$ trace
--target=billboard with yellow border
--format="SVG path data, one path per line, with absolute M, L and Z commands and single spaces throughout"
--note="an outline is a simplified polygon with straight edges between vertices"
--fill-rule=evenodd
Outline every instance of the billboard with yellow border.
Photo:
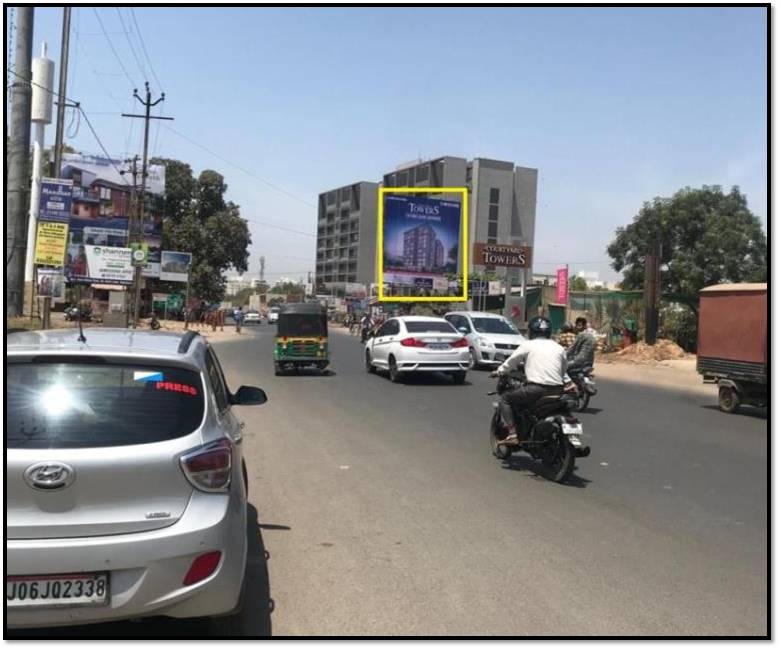
M 378 298 L 379 302 L 450 302 L 467 300 L 468 280 L 468 189 L 464 187 L 380 187 L 378 197 L 378 237 L 377 242 Z M 455 275 L 461 279 L 461 291 L 454 295 L 449 294 L 449 277 Z M 397 285 L 412 295 L 386 295 L 385 284 Z M 456 194 L 456 199 L 445 197 Z M 431 199 L 425 194 L 438 196 Z

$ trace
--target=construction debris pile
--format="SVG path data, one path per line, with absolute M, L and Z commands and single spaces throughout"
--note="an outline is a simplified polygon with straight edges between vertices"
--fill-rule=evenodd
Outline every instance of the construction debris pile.
M 621 360 L 640 363 L 645 362 L 675 360 L 687 358 L 686 352 L 678 345 L 672 341 L 667 339 L 658 339 L 654 345 L 649 345 L 643 342 L 638 342 L 627 347 L 615 353 L 614 356 Z

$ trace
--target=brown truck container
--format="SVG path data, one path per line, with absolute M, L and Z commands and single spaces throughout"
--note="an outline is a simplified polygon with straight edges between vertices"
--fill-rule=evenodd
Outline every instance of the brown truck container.
M 767 284 L 724 284 L 704 288 L 700 293 L 697 362 L 697 370 L 704 376 L 704 380 L 717 383 L 719 390 L 719 405 L 724 412 L 734 413 L 738 410 L 741 403 L 765 407 L 767 400 L 767 339 L 768 335 Z

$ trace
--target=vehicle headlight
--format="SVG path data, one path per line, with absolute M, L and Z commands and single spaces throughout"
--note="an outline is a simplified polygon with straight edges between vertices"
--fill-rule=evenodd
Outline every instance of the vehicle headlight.
M 484 338 L 480 337 L 482 338 L 479 338 L 479 343 L 481 347 L 490 348 L 494 347 L 493 346 L 493 345 L 488 339 Z

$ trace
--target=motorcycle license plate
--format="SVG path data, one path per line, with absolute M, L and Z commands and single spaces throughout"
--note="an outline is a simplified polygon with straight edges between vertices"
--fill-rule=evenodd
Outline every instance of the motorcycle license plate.
M 108 573 L 85 573 L 81 574 L 18 576 L 7 576 L 6 581 L 6 607 L 11 608 L 40 608 L 70 606 L 103 606 L 108 604 L 109 590 Z
M 572 424 L 564 423 L 562 426 L 562 432 L 566 435 L 582 435 L 583 432 L 581 423 L 576 424 Z

